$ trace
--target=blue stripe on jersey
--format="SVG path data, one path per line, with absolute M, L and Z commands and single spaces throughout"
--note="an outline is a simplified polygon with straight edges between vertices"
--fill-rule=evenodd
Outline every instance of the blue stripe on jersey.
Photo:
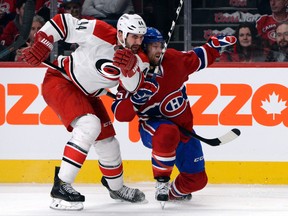
M 122 100 L 114 100 L 111 107 L 113 113 L 115 113 L 116 109 L 116 108 L 121 101 Z
M 198 71 L 202 69 L 207 67 L 208 65 L 207 55 L 206 50 L 202 47 L 198 47 L 192 50 L 197 54 L 197 55 L 200 60 L 200 68 L 199 66 Z

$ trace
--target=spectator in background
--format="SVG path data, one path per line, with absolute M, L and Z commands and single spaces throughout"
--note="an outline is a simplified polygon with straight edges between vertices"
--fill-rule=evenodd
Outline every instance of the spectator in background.
M 37 4 L 36 5 L 36 9 L 37 9 L 36 13 L 42 17 L 43 17 L 45 21 L 47 21 L 51 18 L 50 17 L 51 1 L 56 1 L 54 0 L 46 0 L 42 3 L 41 7 L 39 4 L 38 7 L 40 7 L 41 8 L 37 8 Z M 61 13 L 63 12 L 61 6 L 63 4 L 63 0 L 57 0 L 57 13 Z M 55 3 L 56 5 L 56 2 Z
M 26 1 L 27 0 L 17 0 L 16 5 L 16 14 L 15 19 L 10 21 L 5 27 L 1 36 L 0 37 L 1 44 L 6 47 L 10 45 L 14 42 L 15 38 L 19 33 L 22 25 L 23 20 L 24 8 Z
M 15 8 L 16 0 L 6 0 L 4 1 L 0 1 L 0 36 L 2 33 L 4 28 L 8 23 L 10 21 L 14 19 L 16 14 Z
M 265 15 L 263 14 L 270 15 L 272 13 L 270 5 L 270 0 L 256 0 L 256 4 L 257 10 L 260 15 Z
M 63 4 L 60 6 L 64 9 L 63 13 L 68 13 L 72 15 L 74 17 L 78 19 L 84 18 L 83 17 L 81 13 L 82 7 L 82 5 L 81 0 L 63 0 Z M 58 54 L 67 56 L 71 54 L 74 50 L 75 51 L 78 46 L 78 44 L 74 43 L 68 43 L 61 40 L 62 41 L 58 41 Z
M 35 3 L 35 10 L 36 12 L 42 8 L 46 3 L 47 2 L 49 1 L 47 0 L 36 0 Z
M 127 13 L 134 13 L 134 7 L 132 1 L 133 0 L 85 0 L 83 4 L 82 10 L 82 14 L 86 16 L 91 16 L 95 18 L 100 19 L 116 27 L 117 21 L 122 14 Z
M 268 53 L 271 45 L 276 41 L 275 38 L 275 29 L 277 24 L 282 23 L 288 21 L 288 14 L 287 10 L 288 2 L 287 0 L 270 0 L 270 5 L 272 13 L 271 15 L 264 15 L 260 16 L 258 20 L 256 22 L 256 27 L 260 36 L 264 41 L 263 42 L 264 50 L 266 54 Z
M 235 35 L 237 39 L 237 43 L 233 46 L 233 50 L 228 50 L 223 52 L 220 58 L 220 62 L 260 62 L 265 60 L 265 59 L 262 47 L 259 39 L 257 35 L 257 30 L 253 24 L 254 23 L 244 22 L 246 23 L 241 23 L 236 30 Z
M 276 32 L 275 37 L 276 35 L 276 41 L 272 46 L 270 51 L 266 59 L 266 61 L 271 62 L 287 62 L 288 60 L 288 22 L 280 24 L 276 27 Z
M 23 61 L 21 54 L 22 50 L 28 46 L 31 47 L 33 45 L 35 37 L 35 33 L 39 31 L 41 27 L 45 24 L 45 19 L 38 15 L 36 15 L 33 17 L 33 21 L 32 24 L 31 29 L 28 40 L 27 39 L 26 45 L 16 51 L 15 60 L 15 61 L 19 62 Z
M 64 9 L 64 13 L 68 13 L 72 15 L 74 17 L 78 19 L 81 19 L 82 17 L 81 12 L 82 8 L 82 4 L 81 0 L 63 0 L 63 4 L 62 6 Z
M 15 13 L 15 8 L 16 0 L 7 0 L 3 1 L 0 1 L 0 7 L 1 11 L 2 11 L 8 14 L 13 13 Z

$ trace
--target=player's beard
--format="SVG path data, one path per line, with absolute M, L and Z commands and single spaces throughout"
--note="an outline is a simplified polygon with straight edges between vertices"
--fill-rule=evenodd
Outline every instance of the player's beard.
M 155 54 L 151 56 L 147 56 L 149 57 L 150 64 L 154 66 L 158 65 L 160 59 L 159 56 L 161 55 Z
M 280 40 L 279 46 L 280 50 L 286 51 L 288 47 L 288 41 L 284 40 L 282 40 L 281 42 Z
M 130 48 L 133 53 L 136 54 L 140 48 L 140 45 L 132 45 L 131 48 Z

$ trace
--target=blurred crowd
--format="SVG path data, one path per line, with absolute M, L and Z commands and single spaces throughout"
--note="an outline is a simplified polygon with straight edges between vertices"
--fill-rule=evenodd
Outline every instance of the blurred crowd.
M 175 0 L 99 0 L 36 0 L 35 14 L 29 38 L 26 44 L 18 50 L 0 59 L 0 61 L 22 61 L 19 55 L 21 49 L 33 44 L 35 31 L 37 31 L 50 19 L 52 3 L 57 5 L 56 13 L 71 13 L 75 18 L 96 19 L 101 19 L 114 26 L 115 26 L 119 17 L 124 13 L 137 13 L 141 15 L 148 26 L 152 26 L 158 28 L 165 36 L 171 25 L 172 16 L 175 12 L 175 8 L 179 2 Z M 265 61 L 272 62 L 281 62 L 288 61 L 288 0 L 263 0 L 259 2 L 259 9 L 261 15 L 256 22 L 241 22 L 234 32 L 238 40 L 234 46 L 224 51 L 219 61 L 222 62 L 261 62 Z M 22 26 L 26 0 L 2 0 L 0 3 L 0 51 L 12 44 L 17 38 Z M 57 50 L 58 54 L 64 55 L 68 55 L 77 48 L 77 44 L 70 44 L 62 41 L 58 43 Z
M 240 23 L 238 27 L 235 32 L 235 36 L 237 37 L 238 41 L 232 49 L 224 51 L 220 59 L 220 62 L 264 62 L 262 61 L 271 62 L 284 62 L 288 61 L 288 7 L 288 0 L 268 0 L 271 13 L 261 15 L 255 22 L 248 22 Z

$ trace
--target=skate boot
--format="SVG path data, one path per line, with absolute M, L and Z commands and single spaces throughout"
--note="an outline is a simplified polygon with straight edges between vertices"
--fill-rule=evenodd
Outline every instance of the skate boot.
M 127 187 L 128 186 L 123 185 L 121 189 L 116 191 L 111 190 L 109 186 L 107 181 L 106 181 L 105 177 L 102 177 L 101 181 L 102 185 L 106 187 L 109 191 L 110 196 L 111 198 L 116 200 L 125 201 L 133 203 L 144 203 L 146 202 L 145 198 L 145 194 L 141 191 L 139 189 L 135 189 Z
M 177 197 L 172 194 L 170 190 L 169 195 L 169 201 L 182 201 L 180 202 L 185 201 L 183 202 L 187 201 L 190 201 L 192 198 L 192 194 L 189 194 Z
M 58 177 L 59 170 L 60 168 L 59 167 L 55 167 L 54 185 L 53 186 L 50 194 L 52 198 L 52 203 L 50 204 L 50 208 L 58 210 L 71 210 L 73 211 L 78 210 L 82 210 L 83 208 L 83 203 L 85 200 L 85 196 L 82 195 L 74 189 L 71 185 L 71 184 L 64 182 Z
M 175 185 L 175 182 L 172 182 L 170 187 L 169 194 L 169 201 L 190 201 L 192 198 L 192 194 L 184 194 L 178 191 Z
M 156 180 L 157 180 L 155 188 L 156 188 L 155 199 L 160 202 L 162 209 L 164 209 L 165 203 L 165 202 L 169 200 L 169 186 L 170 186 L 169 182 L 170 178 L 168 177 L 157 177 Z
M 158 201 L 168 201 L 169 197 L 169 182 L 170 178 L 168 177 L 159 177 L 155 179 L 157 180 L 156 184 L 155 189 L 156 187 L 155 199 Z

